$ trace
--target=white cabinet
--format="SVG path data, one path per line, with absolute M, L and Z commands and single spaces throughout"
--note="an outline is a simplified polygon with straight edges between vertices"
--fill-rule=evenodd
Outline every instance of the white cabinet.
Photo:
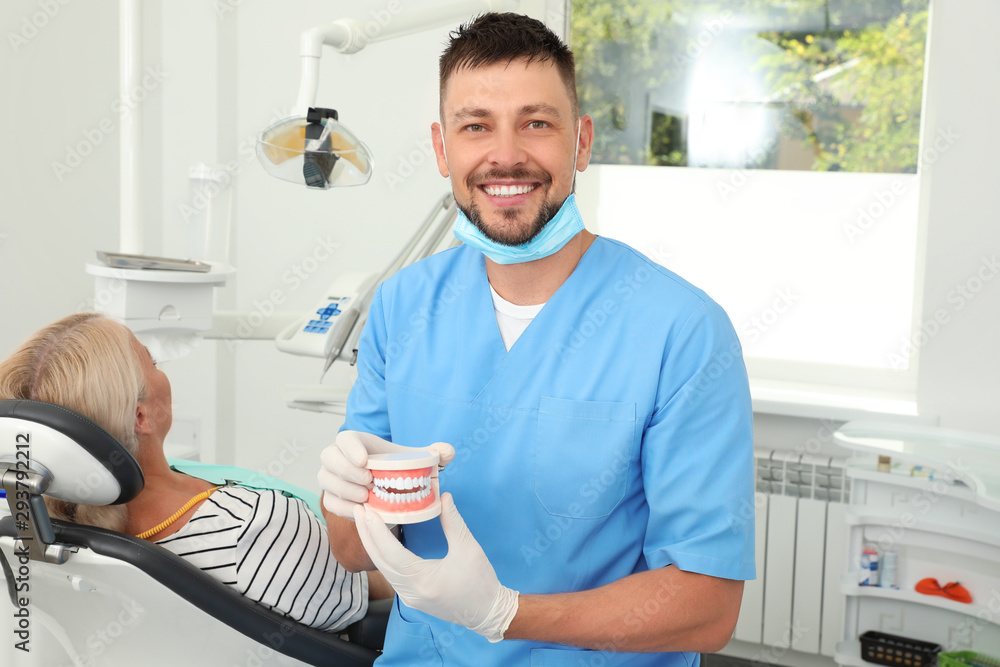
M 836 647 L 835 659 L 839 665 L 870 665 L 860 659 L 859 635 L 871 630 L 937 643 L 946 651 L 971 650 L 1000 657 L 1000 440 L 925 426 L 878 425 L 854 422 L 844 425 L 835 436 L 838 443 L 855 451 L 845 472 L 852 488 L 845 518 L 849 534 L 848 565 L 840 584 L 845 598 L 844 638 Z M 858 585 L 861 553 L 864 545 L 897 551 L 896 589 Z M 958 581 L 972 594 L 972 604 L 917 593 L 913 587 L 923 578 L 934 578 L 942 585 Z M 931 480 L 877 471 L 878 455 L 888 456 L 908 469 L 914 464 L 934 468 L 938 476 Z

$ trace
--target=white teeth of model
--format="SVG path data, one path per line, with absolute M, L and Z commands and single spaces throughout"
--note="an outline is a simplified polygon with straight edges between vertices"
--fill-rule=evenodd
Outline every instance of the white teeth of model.
M 413 488 L 413 486 L 414 482 L 412 478 L 408 477 L 404 479 L 404 488 L 408 490 Z

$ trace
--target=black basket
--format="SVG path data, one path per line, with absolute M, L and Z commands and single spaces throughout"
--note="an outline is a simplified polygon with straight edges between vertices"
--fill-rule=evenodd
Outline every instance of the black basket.
M 937 655 L 943 648 L 938 644 L 869 630 L 860 636 L 861 650 L 861 658 L 866 661 L 877 664 L 904 667 L 929 667 L 936 664 Z

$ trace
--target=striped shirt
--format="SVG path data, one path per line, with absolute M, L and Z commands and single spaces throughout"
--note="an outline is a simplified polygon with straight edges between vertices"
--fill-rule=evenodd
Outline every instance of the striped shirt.
M 331 555 L 326 528 L 300 499 L 285 496 L 281 492 L 232 486 L 218 489 L 199 507 L 191 519 L 175 533 L 156 542 L 252 600 L 306 625 L 326 631 L 339 631 L 365 615 L 368 604 L 368 582 L 366 573 L 349 573 Z

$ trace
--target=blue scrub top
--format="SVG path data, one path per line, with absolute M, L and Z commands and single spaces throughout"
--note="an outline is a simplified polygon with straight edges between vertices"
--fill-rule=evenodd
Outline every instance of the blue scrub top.
M 453 493 L 457 508 L 488 557 L 502 584 L 526 594 L 589 590 L 637 572 L 673 564 L 683 570 L 732 579 L 754 578 L 752 415 L 747 379 L 738 338 L 725 312 L 702 291 L 622 243 L 598 237 L 573 272 L 507 352 L 497 325 L 482 253 L 465 245 L 450 249 L 400 271 L 381 286 L 372 303 L 359 348 L 358 379 L 349 396 L 345 428 L 373 433 L 396 443 L 420 447 L 442 440 L 454 444 L 457 457 L 440 475 L 441 490 Z M 694 665 L 697 654 L 647 654 L 600 652 L 529 641 L 488 642 L 478 634 L 401 605 L 397 597 L 379 665 Z M 423 558 L 440 558 L 448 550 L 438 520 L 405 526 L 405 545 Z M 620 619 L 622 629 L 641 621 L 641 600 L 634 617 Z

